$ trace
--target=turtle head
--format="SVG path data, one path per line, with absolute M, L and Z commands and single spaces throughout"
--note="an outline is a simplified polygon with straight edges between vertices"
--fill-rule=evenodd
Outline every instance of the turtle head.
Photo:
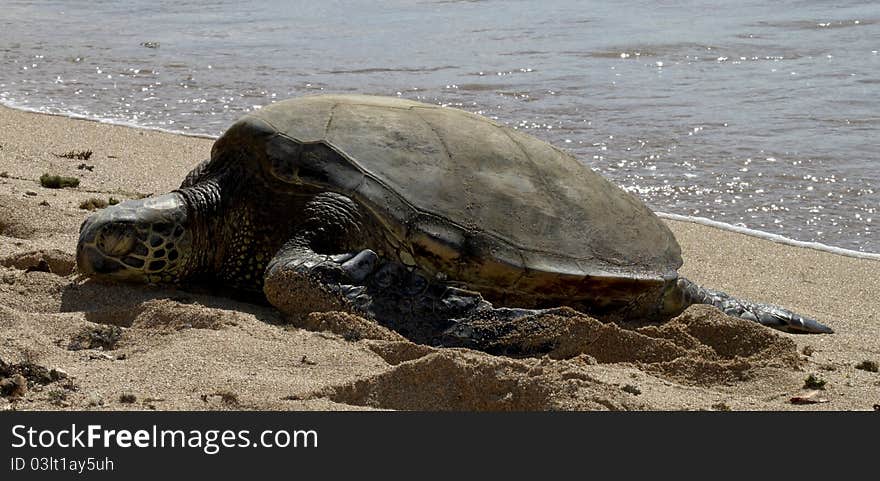
M 189 225 L 188 211 L 184 197 L 178 191 L 156 197 L 127 201 L 104 209 L 89 217 L 81 226 L 77 252 L 77 266 L 79 271 L 88 276 L 122 279 L 146 282 L 175 282 L 186 276 L 190 269 L 193 246 L 193 232 Z

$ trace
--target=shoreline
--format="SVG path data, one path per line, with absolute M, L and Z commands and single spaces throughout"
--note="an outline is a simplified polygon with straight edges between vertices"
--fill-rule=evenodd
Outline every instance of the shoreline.
M 655 214 L 662 218 L 683 222 L 689 222 L 745 235 L 765 239 L 792 246 L 822 251 L 850 257 L 880 260 L 880 252 L 870 252 L 858 251 L 812 241 L 803 241 L 776 234 L 747 227 L 743 227 L 720 221 L 703 217 L 655 211 Z M 27 113 L 85 121 L 134 129 L 200 139 L 216 140 L 220 135 L 193 133 L 157 127 L 144 126 L 131 123 L 90 117 L 73 113 L 62 113 L 46 112 L 34 109 L 8 104 L 0 101 L 0 108 Z
M 99 118 L 71 112 L 50 112 L 28 107 L 12 104 L 4 100 L 0 99 L 0 108 L 16 111 L 34 114 L 65 118 L 75 120 L 79 120 L 123 127 L 139 130 L 154 131 L 169 134 L 195 138 L 200 138 L 216 140 L 220 135 L 198 133 L 141 125 L 130 122 Z
M 854 367 L 864 361 L 880 361 L 880 262 L 793 246 L 693 222 L 665 219 L 681 243 L 685 264 L 679 273 L 706 286 L 753 300 L 778 304 L 828 323 L 836 335 L 790 335 L 729 318 L 709 309 L 689 309 L 683 318 L 637 330 L 584 323 L 609 342 L 601 349 L 562 359 L 514 359 L 461 350 L 436 349 L 397 339 L 346 340 L 342 336 L 298 328 L 285 323 L 274 310 L 210 295 L 173 289 L 81 283 L 70 271 L 79 224 L 90 212 L 79 207 L 87 199 L 161 194 L 177 187 L 187 172 L 209 154 L 210 139 L 0 107 L 0 118 L 0 190 L 0 359 L 11 364 L 33 357 L 44 367 L 63 369 L 78 389 L 65 389 L 61 380 L 34 386 L 19 400 L 0 399 L 0 409 L 275 409 L 505 409 L 678 409 L 839 410 L 868 409 L 880 401 L 878 373 Z M 118 346 L 70 349 L 79 331 L 111 329 L 120 328 Z M 823 404 L 794 405 L 787 400 L 803 392 L 804 379 L 811 373 L 828 381 Z M 45 172 L 81 178 L 76 189 L 43 189 L 37 180 Z M 88 160 L 65 159 L 57 153 L 91 150 Z M 219 393 L 234 389 L 239 402 L 226 405 Z M 48 261 L 50 272 L 27 272 L 40 259 Z M 142 401 L 134 404 L 120 403 L 120 394 L 132 392 Z M 522 404 L 501 403 L 509 389 Z M 469 392 L 467 402 L 454 401 L 460 392 Z

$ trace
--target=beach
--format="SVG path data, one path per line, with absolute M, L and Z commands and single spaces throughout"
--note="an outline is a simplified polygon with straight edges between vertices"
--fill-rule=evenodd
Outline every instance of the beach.
M 679 272 L 697 283 L 755 301 L 776 303 L 819 320 L 836 330 L 833 335 L 793 335 L 729 317 L 708 306 L 693 306 L 668 323 L 638 326 L 606 325 L 584 316 L 566 325 L 567 344 L 544 357 L 518 359 L 462 349 L 442 349 L 415 344 L 388 330 L 342 314 L 313 316 L 309 325 L 293 325 L 272 307 L 239 302 L 210 292 L 128 284 L 100 284 L 76 276 L 74 257 L 79 225 L 92 212 L 80 206 L 164 193 L 177 187 L 188 171 L 209 155 L 212 140 L 2 108 L 0 116 L 0 380 L 6 381 L 0 409 L 191 410 L 211 409 L 302 410 L 408 409 L 415 410 L 870 410 L 880 403 L 880 301 L 880 262 L 785 245 L 690 222 L 667 221 L 682 246 L 684 265 Z M 45 173 L 80 178 L 78 187 L 57 189 L 42 188 L 39 179 Z

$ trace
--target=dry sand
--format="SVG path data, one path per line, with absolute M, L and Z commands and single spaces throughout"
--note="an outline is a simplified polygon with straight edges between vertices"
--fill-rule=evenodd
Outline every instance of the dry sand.
M 337 314 L 315 315 L 299 327 L 288 324 L 275 309 L 230 300 L 210 293 L 133 285 L 108 285 L 79 280 L 73 272 L 77 227 L 90 212 L 79 207 L 90 198 L 121 200 L 174 189 L 190 168 L 208 155 L 212 141 L 0 108 L 0 390 L 0 410 L 15 409 L 298 409 L 321 410 L 366 409 L 544 410 L 548 409 L 709 410 L 869 410 L 880 401 L 880 374 L 856 366 L 864 361 L 880 361 L 880 263 L 794 247 L 690 223 L 668 222 L 682 244 L 685 263 L 681 273 L 698 282 L 746 298 L 780 304 L 820 319 L 837 330 L 835 335 L 789 335 L 725 316 L 713 308 L 697 305 L 669 323 L 639 327 L 607 325 L 583 316 L 558 318 L 556 329 L 513 340 L 522 344 L 550 339 L 557 348 L 542 358 L 515 359 L 460 349 L 437 349 L 412 343 L 362 319 Z M 46 189 L 38 181 L 43 172 L 80 177 L 78 188 Z M 826 382 L 824 389 L 811 394 L 804 386 L 809 375 Z M 88 160 L 62 158 L 54 154 L 92 150 Z M 796 396 L 825 402 L 793 405 Z

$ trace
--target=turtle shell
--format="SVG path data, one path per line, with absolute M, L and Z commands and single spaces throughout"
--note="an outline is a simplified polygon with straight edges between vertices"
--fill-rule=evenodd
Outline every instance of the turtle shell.
M 640 200 L 603 178 L 569 154 L 527 134 L 465 111 L 396 98 L 350 95 L 307 96 L 275 103 L 239 120 L 216 142 L 212 158 L 218 158 L 228 146 L 247 144 L 260 169 L 294 189 L 303 184 L 347 194 L 372 214 L 401 261 L 481 291 L 491 299 L 516 299 L 520 305 L 536 305 L 542 299 L 592 299 L 604 297 L 630 298 L 648 284 L 661 285 L 670 279 L 681 264 L 680 249 L 670 230 Z

